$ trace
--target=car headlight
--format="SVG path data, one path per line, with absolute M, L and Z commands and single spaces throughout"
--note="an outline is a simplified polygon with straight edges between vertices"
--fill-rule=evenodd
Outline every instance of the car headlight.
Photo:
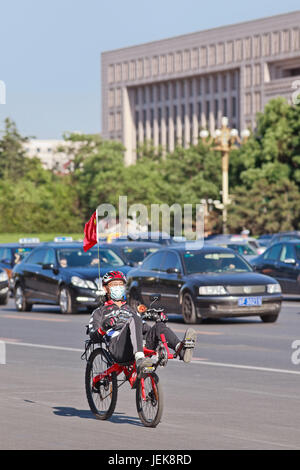
M 83 288 L 94 289 L 95 291 L 96 287 L 95 285 L 92 281 L 88 280 L 85 280 L 77 276 L 72 276 L 71 281 L 72 284 L 77 287 Z
M 7 271 L 2 271 L 4 272 L 0 272 L 0 282 L 6 281 L 8 280 L 8 276 L 6 272 Z
M 280 284 L 268 284 L 267 287 L 267 292 L 271 294 L 276 293 L 281 293 L 281 288 Z
M 219 285 L 215 286 L 203 286 L 199 287 L 199 294 L 202 295 L 226 295 L 227 292 L 226 291 L 224 287 L 225 286 Z

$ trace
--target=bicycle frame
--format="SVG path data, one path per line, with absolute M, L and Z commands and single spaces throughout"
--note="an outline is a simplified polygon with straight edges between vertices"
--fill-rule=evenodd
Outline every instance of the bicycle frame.
M 96 386 L 97 383 L 105 378 L 110 376 L 113 372 L 119 375 L 123 372 L 132 389 L 135 383 L 137 375 L 136 372 L 136 365 L 135 360 L 131 365 L 127 366 L 115 363 L 102 373 L 97 375 L 93 379 L 93 386 Z M 172 359 L 177 357 L 179 350 L 176 355 L 170 353 L 164 334 L 160 334 L 162 344 L 166 350 L 167 354 L 167 359 Z M 145 356 L 150 357 L 158 355 L 157 351 L 149 349 L 144 347 L 144 352 Z M 144 400 L 146 400 L 144 386 L 144 380 L 142 377 L 141 381 L 142 391 L 142 396 Z M 150 373 L 148 373 L 151 377 L 152 382 L 154 391 L 156 388 L 154 385 L 154 380 Z M 154 365 L 154 370 L 160 365 L 159 360 Z

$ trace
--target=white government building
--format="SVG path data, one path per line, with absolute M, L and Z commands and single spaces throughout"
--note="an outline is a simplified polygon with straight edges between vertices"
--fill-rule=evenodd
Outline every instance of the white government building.
M 198 141 L 200 129 L 206 128 L 212 132 L 221 125 L 221 116 L 226 115 L 229 119 L 229 126 L 241 130 L 245 128 L 254 128 L 256 112 L 263 110 L 266 103 L 273 97 L 283 96 L 290 101 L 293 93 L 293 84 L 300 79 L 300 11 L 288 13 L 207 30 L 176 37 L 102 53 L 102 137 L 121 141 L 126 148 L 125 164 L 135 163 L 137 145 L 152 139 L 155 146 L 162 145 L 166 150 L 173 151 L 177 142 L 186 147 Z
M 27 156 L 30 158 L 36 157 L 40 159 L 42 163 L 44 168 L 54 171 L 58 173 L 67 173 L 71 164 L 71 157 L 67 154 L 62 152 L 58 152 L 58 148 L 64 146 L 65 148 L 68 144 L 65 140 L 46 139 L 30 139 L 23 144 Z

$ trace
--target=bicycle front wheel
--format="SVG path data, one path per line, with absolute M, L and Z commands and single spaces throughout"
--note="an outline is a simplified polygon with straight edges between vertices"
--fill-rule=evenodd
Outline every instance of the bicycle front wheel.
M 162 388 L 157 375 L 155 374 L 148 374 L 147 376 L 138 380 L 136 392 L 136 403 L 138 414 L 144 426 L 149 427 L 156 427 L 160 422 L 163 410 L 163 395 Z
M 87 362 L 85 377 L 85 383 L 87 399 L 91 410 L 97 419 L 104 420 L 109 419 L 114 412 L 117 400 L 117 392 L 118 390 L 116 373 L 114 372 L 106 376 L 100 380 L 97 380 L 97 377 L 105 372 L 112 364 L 107 351 L 102 348 L 96 348 L 91 354 Z

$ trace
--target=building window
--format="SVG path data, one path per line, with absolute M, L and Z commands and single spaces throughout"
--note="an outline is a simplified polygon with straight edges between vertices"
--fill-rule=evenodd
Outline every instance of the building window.
M 173 54 L 169 54 L 167 58 L 167 71 L 168 73 L 172 73 L 174 70 L 174 58 Z
M 233 72 L 231 74 L 231 88 L 232 90 L 236 90 L 236 74 L 237 73 Z
M 210 77 L 206 77 L 205 80 L 205 90 L 206 94 L 209 94 L 210 92 Z
M 223 116 L 227 116 L 227 100 L 225 97 L 223 100 Z
M 207 48 L 205 47 L 201 47 L 200 50 L 200 64 L 201 68 L 203 66 L 207 66 Z
M 253 55 L 255 58 L 260 57 L 261 53 L 260 48 L 260 36 L 256 36 L 254 37 L 253 46 Z
M 207 123 L 209 122 L 210 110 L 210 101 L 206 101 L 206 119 Z
M 232 117 L 234 117 L 234 119 L 237 115 L 236 103 L 237 103 L 236 97 L 232 97 Z
M 247 93 L 245 96 L 245 114 L 247 115 L 251 114 L 251 93 Z
M 226 92 L 227 90 L 227 75 L 223 74 L 225 75 L 222 75 L 222 86 L 223 92 Z
M 218 75 L 214 76 L 214 92 L 217 93 L 218 91 L 218 76 L 216 76 Z
M 198 120 L 199 126 L 201 126 L 202 118 L 202 104 L 200 101 L 198 104 Z
M 197 83 L 197 93 L 199 97 L 201 94 L 202 81 L 201 78 L 198 78 Z
M 215 99 L 214 104 L 214 116 L 216 122 L 218 119 L 219 103 L 217 99 Z
M 252 83 L 251 77 L 252 73 L 252 67 L 249 65 L 248 64 L 245 68 L 245 87 L 251 87 Z
M 127 62 L 122 64 L 122 79 L 123 81 L 127 81 L 128 79 L 129 74 L 128 71 L 128 64 Z
M 158 67 L 158 57 L 153 57 L 152 60 L 152 75 L 157 76 L 159 72 Z

